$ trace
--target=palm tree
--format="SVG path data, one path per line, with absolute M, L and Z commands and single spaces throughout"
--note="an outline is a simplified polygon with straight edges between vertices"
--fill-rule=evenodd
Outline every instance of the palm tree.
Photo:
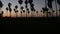
M 56 18 L 57 16 L 57 0 L 55 0 L 56 12 Z
M 51 8 L 52 8 L 52 4 L 53 0 L 47 0 L 48 2 L 48 7 Z
M 36 11 L 37 17 L 38 15 L 38 11 Z
M 25 10 L 23 10 L 23 13 L 25 13 Z
M 54 12 L 55 12 L 53 9 L 53 15 L 51 16 L 54 16 Z
M 24 8 L 22 5 L 21 8 L 22 12 Z
M 33 1 L 34 0 L 29 0 L 28 3 L 29 1 L 31 11 L 33 11 L 31 5 Z M 32 12 L 31 13 L 32 15 Z
M 27 14 L 28 4 L 28 0 L 25 0 L 25 4 L 26 12 L 26 16 L 27 18 Z
M 59 5 L 59 17 L 60 15 L 60 0 L 57 0 L 57 2 Z
M 18 4 L 19 2 L 20 6 L 23 2 L 23 0 L 18 0 Z
M 16 17 L 17 17 L 18 11 L 17 9 L 15 12 L 16 13 Z
M 6 10 L 8 14 L 8 7 L 6 7 Z
M 14 10 L 16 14 L 16 18 L 17 16 L 18 12 L 17 8 L 19 7 L 16 5 Z
M 33 0 L 29 0 L 29 3 L 32 4 Z
M 14 12 L 17 13 L 15 11 L 17 10 L 14 8 Z
M 29 8 L 27 8 L 28 14 L 30 13 L 29 10 Z
M 33 2 L 33 0 L 29 0 L 30 7 L 32 12 L 32 14 L 35 10 Z M 32 15 L 33 17 L 33 14 Z
M 3 2 L 2 4 L 1 0 L 0 1 L 0 11 L 3 6 Z
M 15 8 L 16 9 L 19 7 L 16 5 Z
M 52 11 L 53 12 L 52 4 L 53 0 L 47 0 L 48 2 L 48 6 Z
M 18 0 L 18 2 L 20 5 L 21 6 L 23 2 L 23 0 Z M 21 7 L 20 8 L 21 10 Z
M 9 9 L 10 15 L 11 18 L 11 11 L 12 11 L 10 7 Z
M 3 7 L 3 2 L 2 4 L 1 0 L 0 1 L 0 12 L 2 7 Z M 0 14 L 1 15 L 2 15 L 2 13 Z M 3 16 L 0 16 L 1 17 Z
M 45 7 L 41 8 L 43 9 L 43 13 L 47 12 L 46 13 L 47 18 L 48 16 L 48 8 L 47 7 L 43 8 Z
M 21 13 L 21 17 L 22 15 L 22 14 L 24 7 L 22 5 L 20 9 L 22 10 Z
M 3 10 L 0 15 L 2 15 L 0 17 L 3 17 Z
M 25 0 L 25 6 L 26 4 L 25 8 L 29 7 L 27 6 L 28 2 L 28 1 L 29 0 Z
M 45 7 L 42 8 L 43 12 L 43 14 L 46 13 L 47 18 L 48 16 L 48 11 L 49 9 L 47 7 L 47 1 L 45 0 Z
M 10 18 L 11 16 L 11 10 L 12 12 L 11 5 L 12 5 L 9 1 L 8 5 L 10 14 Z

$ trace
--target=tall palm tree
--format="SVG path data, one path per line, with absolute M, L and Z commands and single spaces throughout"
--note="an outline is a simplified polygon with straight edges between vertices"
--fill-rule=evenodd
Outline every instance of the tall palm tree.
M 56 12 L 56 18 L 57 16 L 57 0 L 55 0 Z
M 20 9 L 22 10 L 21 13 L 21 17 L 22 15 L 22 14 L 24 7 L 22 5 Z
M 23 2 L 23 0 L 18 0 L 18 2 L 20 5 L 21 6 Z M 22 16 L 22 11 L 21 14 Z M 20 8 L 21 10 L 21 7 Z
M 31 7 L 31 5 L 33 1 L 34 0 L 29 0 L 28 3 L 29 1 L 31 11 L 33 11 Z M 32 15 L 32 12 L 31 13 Z
M 28 5 L 28 0 L 25 0 L 25 6 L 26 4 L 25 8 L 28 8 L 27 3 Z
M 28 0 L 25 0 L 25 4 L 26 12 L 26 16 L 27 18 L 27 14 L 28 4 Z
M 0 1 L 0 10 L 1 12 L 1 8 L 3 7 L 3 4 L 1 0 Z M 3 14 L 0 14 L 0 16 L 1 15 Z M 3 16 L 1 16 L 1 17 L 2 17 Z
M 46 7 L 41 8 L 43 9 L 43 14 L 46 13 L 47 18 L 48 16 L 48 8 Z
M 47 18 L 48 16 L 48 11 L 49 9 L 47 7 L 47 1 L 45 0 L 45 7 L 42 8 L 43 12 L 43 14 L 46 13 Z
M 51 9 L 53 13 L 52 2 L 55 0 L 47 0 L 48 2 L 48 6 L 50 9 L 50 11 Z
M 35 12 L 34 3 L 33 5 L 33 0 L 29 0 L 30 7 L 32 12 L 33 13 L 34 10 Z M 34 15 L 32 13 L 32 16 Z
M 10 16 L 11 18 L 11 13 L 12 9 L 10 8 L 9 7 Z
M 30 13 L 29 10 L 29 8 L 27 8 L 28 14 Z
M 38 11 L 36 11 L 37 16 L 38 18 Z
M 21 8 L 22 12 L 24 8 L 22 5 Z
M 11 10 L 12 12 L 11 5 L 12 5 L 9 1 L 8 5 L 10 14 L 10 18 L 11 16 Z
M 17 8 L 19 7 L 16 5 L 14 10 L 16 14 L 16 18 L 17 16 L 18 12 Z
M 15 12 L 16 13 L 16 17 L 17 17 L 18 11 L 17 9 Z
M 57 0 L 57 2 L 59 5 L 59 17 L 60 15 L 60 0 Z
M 6 10 L 8 14 L 8 7 L 6 7 Z
M 13 8 L 14 12 L 16 11 L 15 7 L 14 10 Z
M 0 11 L 3 6 L 3 4 L 1 0 L 0 1 Z

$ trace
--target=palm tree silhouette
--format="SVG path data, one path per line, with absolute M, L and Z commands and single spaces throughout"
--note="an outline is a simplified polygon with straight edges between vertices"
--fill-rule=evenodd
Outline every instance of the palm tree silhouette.
M 3 4 L 1 0 L 0 1 L 0 12 L 1 10 L 1 9 L 3 6 Z M 1 17 L 2 13 L 1 12 L 0 16 L 1 18 L 2 16 Z
M 28 0 L 25 0 L 25 6 L 26 4 L 25 8 L 28 8 L 27 3 L 28 5 Z
M 11 16 L 11 10 L 12 12 L 11 5 L 12 5 L 9 1 L 8 5 L 10 14 L 10 18 Z
M 18 0 L 18 2 L 20 5 L 21 6 L 23 2 L 23 0 Z M 21 11 L 21 15 L 22 17 L 22 13 Z M 21 10 L 21 7 L 20 8 Z
M 35 14 L 32 14 L 35 10 L 33 2 L 33 0 L 29 0 L 29 2 L 32 13 L 31 12 L 32 16 Z
M 19 2 L 20 6 L 23 2 L 23 0 L 18 0 L 18 4 Z
M 25 0 L 25 4 L 26 12 L 26 18 L 27 16 L 27 12 L 28 4 L 28 0 Z
M 8 7 L 6 7 L 6 10 L 8 14 Z
M 36 11 L 37 16 L 38 18 L 38 11 Z
M 16 14 L 16 18 L 17 16 L 18 12 L 17 8 L 19 7 L 16 5 L 14 10 Z
M 53 0 L 47 0 L 48 2 L 48 6 L 52 11 L 53 12 L 52 4 Z
M 28 3 L 29 1 L 31 11 L 33 11 L 31 5 L 33 1 L 34 0 L 29 0 Z M 30 13 L 32 14 L 32 12 Z M 32 16 L 33 15 L 31 15 L 31 16 Z
M 48 11 L 49 9 L 47 7 L 47 3 L 46 2 L 48 1 L 45 0 L 45 7 L 42 8 L 43 12 L 43 14 L 46 13 L 47 18 L 48 16 Z
M 22 5 L 21 8 L 22 12 L 24 8 Z
M 32 4 L 33 0 L 29 0 L 29 3 Z
M 55 12 L 53 9 L 53 15 L 51 16 L 54 16 L 54 12 Z
M 20 9 L 22 10 L 21 13 L 21 17 L 23 12 L 24 7 L 22 5 Z
M 52 4 L 53 0 L 47 0 L 48 2 L 48 7 L 51 8 L 52 8 Z
M 12 9 L 10 8 L 9 7 L 10 16 L 11 18 L 11 13 Z
M 43 15 L 46 11 L 46 15 L 48 18 L 48 8 L 47 7 L 43 8 L 45 7 L 41 8 L 43 9 Z
M 23 13 L 25 13 L 25 10 L 23 10 Z
M 30 12 L 29 13 L 29 8 L 27 8 L 28 13 L 27 11 L 28 15 Z
M 17 9 L 15 12 L 16 13 L 16 17 L 17 17 L 18 11 Z
M 57 2 L 59 5 L 59 17 L 60 15 L 60 0 L 57 0 Z
M 56 12 L 56 18 L 57 16 L 57 0 L 55 0 Z
M 19 7 L 16 5 L 15 8 L 16 9 Z

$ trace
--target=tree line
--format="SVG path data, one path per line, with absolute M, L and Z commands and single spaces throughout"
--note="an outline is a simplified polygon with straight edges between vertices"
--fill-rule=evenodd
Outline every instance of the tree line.
M 29 14 L 30 12 L 28 7 L 28 3 L 29 5 L 30 3 L 31 15 L 34 16 L 34 12 L 36 12 L 38 14 L 40 12 L 36 10 L 34 6 L 35 6 L 33 2 L 33 0 L 25 0 L 25 3 L 24 1 L 26 10 L 25 12 L 23 5 L 22 7 L 23 1 L 24 0 L 18 0 L 18 3 L 20 6 L 21 11 L 20 12 L 21 14 L 26 12 L 27 13 Z M 42 14 L 46 13 L 47 18 L 49 13 L 51 15 L 53 16 L 53 14 L 51 14 L 55 12 L 52 7 L 52 2 L 55 1 L 56 8 L 57 6 L 57 2 L 59 6 L 59 13 L 60 11 L 60 0 L 45 0 L 45 7 L 42 7 L 42 11 L 40 11 L 44 13 Z M 10 14 L 10 18 L 11 17 L 12 7 L 11 9 L 12 3 L 9 2 L 8 4 L 8 8 L 7 6 L 6 9 L 7 13 L 9 10 Z M 16 9 L 18 9 L 18 5 L 15 5 L 14 11 L 16 14 L 16 18 L 17 16 L 17 15 L 19 11 Z M 0 11 L 1 9 L 4 5 L 1 0 L 0 1 Z M 0 18 L 2 16 L 3 12 L 3 10 L 0 14 Z M 57 15 L 57 7 L 56 9 L 56 17 Z M 47 11 L 51 10 L 52 11 L 52 13 Z M 47 8 L 48 7 L 50 8 Z M 26 15 L 27 17 L 27 14 Z

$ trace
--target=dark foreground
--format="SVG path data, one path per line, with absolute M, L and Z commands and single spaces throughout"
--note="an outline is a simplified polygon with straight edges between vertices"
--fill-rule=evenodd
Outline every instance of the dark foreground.
M 33 18 L 35 17 L 27 18 L 22 18 L 24 17 L 20 18 L 0 18 L 0 24 L 60 24 L 60 18 L 58 17 L 52 17 L 46 18 L 42 17 L 42 18 L 37 17 Z
M 57 27 L 57 25 L 60 25 L 60 18 L 59 17 L 49 17 L 49 18 L 44 18 L 43 16 L 42 18 L 37 17 L 37 18 L 34 18 L 32 17 L 32 18 L 0 18 L 0 24 L 5 24 L 2 26 L 3 30 L 2 31 L 6 31 L 7 33 L 8 31 L 15 31 L 15 32 L 20 31 L 20 32 L 38 32 L 41 31 L 41 32 L 44 31 L 44 32 L 48 32 L 49 30 L 50 32 L 56 31 L 57 32 L 59 29 L 58 28 L 59 28 L 59 26 Z M 58 30 L 57 30 L 58 29 Z

